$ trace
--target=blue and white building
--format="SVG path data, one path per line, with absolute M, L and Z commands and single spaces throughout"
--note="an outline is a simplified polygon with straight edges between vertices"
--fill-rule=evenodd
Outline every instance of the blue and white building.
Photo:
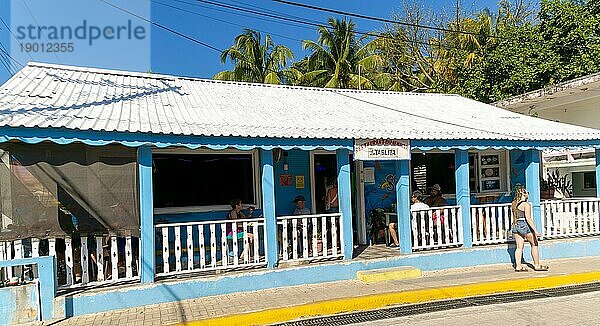
M 529 188 L 536 227 L 544 233 L 542 259 L 600 255 L 600 199 L 544 202 L 540 200 L 540 151 L 549 148 L 600 147 L 600 131 L 521 115 L 455 95 L 421 94 L 308 88 L 239 83 L 48 64 L 30 63 L 0 88 L 0 206 L 1 210 L 0 251 L 1 277 L 39 280 L 40 292 L 32 285 L 0 289 L 0 305 L 8 312 L 0 314 L 0 324 L 21 321 L 23 308 L 35 312 L 30 316 L 49 319 L 227 293 L 355 278 L 357 271 L 409 265 L 426 270 L 511 262 L 515 250 L 509 239 L 511 190 L 520 184 Z M 398 218 L 399 250 L 373 245 L 363 252 L 380 251 L 384 257 L 373 259 L 358 253 L 378 235 L 369 229 L 369 216 L 378 209 L 386 211 L 389 219 Z M 439 183 L 450 205 L 412 212 L 409 205 L 411 190 L 422 189 Z M 227 219 L 231 199 L 241 199 L 247 216 L 250 205 L 256 208 L 252 216 L 236 221 Z M 338 189 L 339 210 L 325 211 L 325 194 L 334 182 Z M 303 195 L 312 214 L 293 217 L 294 197 Z M 17 301 L 15 291 L 26 291 L 28 300 Z

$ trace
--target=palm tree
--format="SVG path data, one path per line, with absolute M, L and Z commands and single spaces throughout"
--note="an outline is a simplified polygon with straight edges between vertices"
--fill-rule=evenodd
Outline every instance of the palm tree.
M 226 63 L 228 59 L 235 65 L 233 70 L 222 71 L 213 76 L 213 79 L 234 81 L 238 81 L 273 84 L 281 84 L 285 79 L 284 70 L 289 61 L 293 59 L 293 54 L 291 50 L 285 46 L 281 45 L 275 45 L 272 40 L 270 35 L 266 35 L 264 39 L 264 43 L 261 43 L 261 33 L 250 29 L 245 29 L 244 32 L 236 37 L 232 46 L 221 53 L 221 59 L 222 63 Z
M 312 54 L 308 58 L 304 66 L 307 70 L 301 74 L 302 85 L 332 88 L 356 88 L 360 86 L 365 89 L 375 88 L 375 84 L 369 78 L 369 73 L 381 64 L 382 58 L 372 52 L 372 44 L 368 43 L 361 46 L 363 39 L 357 40 L 355 30 L 355 24 L 351 21 L 329 18 L 328 27 L 320 26 L 317 31 L 319 35 L 317 41 L 307 40 L 302 41 L 302 48 L 312 50 Z M 364 71 L 360 78 L 358 72 L 359 64 Z

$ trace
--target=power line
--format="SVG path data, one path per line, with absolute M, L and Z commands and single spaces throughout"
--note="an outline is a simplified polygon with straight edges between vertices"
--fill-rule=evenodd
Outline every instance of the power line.
M 248 29 L 251 29 L 248 27 L 243 25 L 220 19 L 206 15 L 193 11 L 185 9 L 164 3 L 159 1 L 153 0 L 154 3 L 171 8 L 177 10 L 205 18 L 223 23 Z M 279 34 L 265 31 L 254 28 L 252 29 L 260 32 L 277 36 L 287 39 L 295 41 L 302 41 L 302 40 Z
M 482 36 L 478 33 L 455 29 L 455 30 L 441 27 L 437 27 L 413 23 L 410 23 L 361 14 L 338 10 L 321 7 L 284 0 L 273 0 L 273 1 L 288 5 L 296 6 L 314 10 L 332 13 L 369 20 L 412 27 L 451 33 L 455 33 L 476 36 Z M 492 35 L 488 35 L 485 37 L 489 38 L 511 42 L 516 41 L 514 42 L 520 43 L 521 39 L 514 39 Z M 587 46 L 577 47 L 559 44 L 551 44 L 554 46 L 563 48 L 578 49 L 585 48 L 589 50 L 594 50 Z
M 295 26 L 313 29 L 310 27 L 321 27 L 332 30 L 332 27 L 327 25 L 328 24 L 317 23 L 279 16 L 255 10 L 222 3 L 216 1 L 200 0 L 196 0 L 196 1 L 209 4 L 216 7 L 225 8 L 235 11 L 239 11 L 249 13 L 260 16 L 268 17 L 289 23 L 292 22 L 303 24 L 305 26 L 292 25 Z M 363 31 L 359 29 L 355 29 L 354 32 L 359 35 L 385 39 L 398 40 L 394 37 L 388 36 L 382 33 L 378 33 Z M 399 35 L 403 38 L 403 42 L 427 46 L 431 46 L 431 44 L 426 42 L 410 39 L 405 35 Z M 437 46 L 448 49 L 465 50 L 461 48 L 444 44 L 437 44 Z M 197 3 L 191 3 L 180 0 L 172 0 L 174 1 L 190 5 L 201 6 L 199 7 L 207 8 Z
M 114 8 L 133 16 L 146 22 L 152 25 L 168 31 L 183 38 L 200 45 L 220 53 L 223 51 L 209 44 L 188 36 L 182 33 L 168 27 L 159 23 L 154 22 L 146 18 L 132 12 L 126 9 L 122 8 L 107 1 L 103 0 L 98 0 Z
M 279 24 L 285 24 L 285 23 L 275 19 L 261 17 L 257 17 L 257 15 L 234 11 L 223 9 L 219 7 L 215 7 L 211 5 L 207 5 L 198 3 L 190 3 L 185 1 L 179 0 L 170 0 L 172 1 L 181 3 L 186 5 L 198 7 L 206 9 L 213 11 L 220 12 L 233 15 L 255 19 L 259 19 L 263 21 L 267 21 L 272 22 Z M 310 28 L 304 25 L 294 24 L 289 24 L 286 25 L 305 29 Z
M 19 41 L 5 21 L 0 16 L 0 22 L 6 27 L 10 34 L 17 43 L 19 43 Z M 35 61 L 31 55 L 28 51 L 25 51 L 25 52 L 30 59 L 31 61 Z
M 465 31 L 448 29 L 449 28 L 437 27 L 413 23 L 409 23 L 388 19 L 360 14 L 349 12 L 326 8 L 300 3 L 284 0 L 273 0 L 273 1 L 288 5 L 296 6 L 308 9 L 338 14 L 353 17 L 370 20 L 387 23 L 393 24 L 397 24 L 410 27 L 415 27 L 419 28 L 452 33 L 466 34 L 468 35 L 479 36 L 479 34 L 477 33 Z M 498 37 L 494 37 L 500 39 L 505 39 Z
M 22 1 L 33 20 L 38 28 L 38 32 L 43 36 L 46 41 L 46 42 L 50 43 L 45 34 L 42 30 L 36 19 L 33 14 L 28 5 L 27 5 L 25 0 L 22 0 Z M 60 64 L 62 64 L 62 63 L 56 52 L 52 52 Z

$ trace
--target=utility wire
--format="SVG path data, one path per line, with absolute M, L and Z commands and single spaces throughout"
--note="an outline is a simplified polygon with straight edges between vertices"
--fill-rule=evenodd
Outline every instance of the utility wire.
M 257 17 L 256 15 L 240 12 L 233 11 L 226 9 L 209 5 L 198 3 L 190 3 L 185 1 L 177 0 L 172 0 L 170 1 L 182 3 L 186 5 L 193 6 L 205 9 L 212 11 L 230 14 L 243 17 L 247 17 L 253 19 L 259 19 L 266 22 L 272 22 L 278 24 L 282 24 L 295 27 L 307 29 L 309 28 L 308 26 L 291 23 L 285 23 L 275 19 L 261 17 Z
M 33 20 L 38 28 L 38 32 L 43 36 L 46 41 L 46 42 L 50 43 L 44 32 L 42 30 L 35 17 L 27 4 L 25 0 L 22 0 L 22 1 Z M 62 64 L 62 63 L 56 52 L 52 52 L 60 64 Z
M 188 13 L 194 15 L 202 17 L 222 23 L 240 27 L 242 28 L 255 30 L 262 33 L 269 34 L 281 37 L 289 40 L 298 41 L 302 42 L 302 40 L 283 35 L 254 28 L 250 28 L 247 26 L 220 19 L 193 11 L 185 9 L 175 6 L 171 5 L 155 0 L 153 0 L 154 3 L 174 9 L 180 11 Z
M 321 7 L 300 3 L 284 0 L 271 0 L 273 1 L 284 4 L 320 11 L 338 14 L 353 17 L 370 20 L 387 23 L 393 24 L 397 24 L 409 27 L 415 27 L 419 28 L 452 33 L 456 33 L 469 35 L 476 36 L 481 36 L 477 33 L 459 30 L 455 30 L 441 27 L 437 27 L 413 23 L 409 23 L 388 19 L 360 14 L 338 10 Z M 489 36 L 499 39 L 507 40 L 509 39 L 496 36 Z
M 249 12 L 255 15 L 273 18 L 279 20 L 278 23 L 282 23 L 279 21 L 287 22 L 287 24 L 294 26 L 306 28 L 313 30 L 314 27 L 322 27 L 332 31 L 332 27 L 326 24 L 318 23 L 314 23 L 309 21 L 305 21 L 279 16 L 250 9 L 226 4 L 215 1 L 197 0 L 196 1 L 209 4 L 210 5 L 235 11 Z M 394 40 L 397 41 L 397 38 L 385 35 L 385 33 L 379 33 L 364 31 L 357 29 L 354 31 L 357 35 Z M 415 44 L 427 46 L 432 46 L 431 43 L 410 39 L 405 35 L 399 34 L 403 41 L 410 44 Z M 447 49 L 464 50 L 464 48 L 438 43 L 435 45 Z M 190 5 L 198 6 L 203 8 L 207 7 L 197 3 L 191 3 L 180 0 L 172 0 L 174 1 Z M 304 24 L 300 26 L 290 24 L 290 22 L 296 22 Z M 479 51 L 470 51 L 476 53 Z M 247 15 L 242 15 L 247 17 Z
M 128 10 L 113 4 L 107 1 L 103 0 L 97 0 L 104 3 L 114 8 L 133 16 L 161 29 L 168 31 L 183 38 L 212 50 L 221 53 L 222 50 L 209 44 L 196 39 L 177 31 L 159 23 L 154 22 L 144 17 L 134 13 Z
M 10 34 L 17 43 L 19 43 L 19 41 L 18 39 L 12 31 L 11 29 L 4 20 L 0 16 L 0 22 L 6 27 Z M 35 61 L 31 55 L 28 51 L 25 51 L 25 52 L 30 59 L 31 61 Z
M 288 5 L 300 7 L 308 9 L 332 13 L 353 17 L 381 22 L 425 29 L 451 33 L 455 33 L 476 36 L 481 36 L 481 34 L 462 30 L 445 28 L 419 24 L 414 23 L 410 23 L 377 17 L 338 10 L 321 7 L 284 0 L 272 0 L 272 1 Z M 520 39 L 514 39 L 492 35 L 487 35 L 486 38 L 490 38 L 500 40 L 511 42 L 515 41 L 522 44 Z M 559 44 L 553 44 L 553 46 L 572 49 L 580 49 L 584 48 L 590 50 L 594 50 L 588 46 L 581 46 L 577 47 Z
M 518 137 L 513 135 L 500 133 L 471 127 L 471 126 L 452 123 L 437 119 L 416 114 L 393 108 L 375 103 L 351 96 L 333 89 L 326 89 L 327 91 L 359 101 L 391 110 L 408 115 L 422 118 L 442 123 L 444 124 L 456 126 L 477 131 L 489 132 L 514 137 Z M 112 4 L 104 0 L 98 0 L 110 6 L 147 22 L 153 25 L 166 30 L 194 43 L 202 45 L 216 51 L 223 52 L 217 48 L 179 32 L 161 24 L 153 22 L 152 21 L 127 10 Z M 29 79 L 41 87 L 38 82 L 33 81 L 27 74 L 23 74 Z M 13 61 L 23 65 L 6 53 Z

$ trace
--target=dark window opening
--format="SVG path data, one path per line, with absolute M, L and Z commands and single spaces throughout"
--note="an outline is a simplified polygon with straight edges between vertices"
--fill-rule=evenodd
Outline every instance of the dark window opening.
M 583 173 L 584 181 L 584 189 L 595 189 L 596 187 L 596 175 L 595 171 L 591 171 L 593 172 L 585 172 Z
M 440 184 L 443 194 L 455 194 L 456 185 L 455 176 L 455 161 L 454 154 L 440 153 L 416 153 L 411 156 L 412 174 L 412 182 L 413 188 L 417 188 L 427 194 L 427 187 L 430 187 L 434 184 Z
M 252 154 L 154 154 L 153 159 L 153 179 L 154 205 L 157 208 L 196 206 L 229 205 L 232 199 L 241 199 L 243 203 L 255 203 L 253 165 Z

